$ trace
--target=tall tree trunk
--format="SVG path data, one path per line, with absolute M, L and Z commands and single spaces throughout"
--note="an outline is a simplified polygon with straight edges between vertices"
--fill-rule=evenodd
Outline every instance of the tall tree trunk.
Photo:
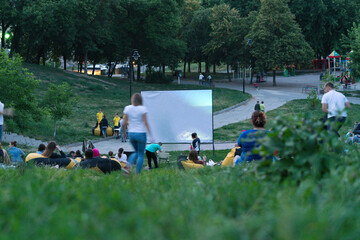
M 273 70 L 273 86 L 276 86 L 276 70 Z
M 165 73 L 165 64 L 162 65 L 162 71 L 164 75 Z
M 94 75 L 95 71 L 95 65 L 96 65 L 94 60 L 93 65 L 92 75 Z
M 36 62 L 38 65 L 40 65 L 41 53 L 40 49 L 37 55 Z
M 213 73 L 215 76 L 216 72 L 216 64 L 214 64 L 213 67 Z
M 65 53 L 63 56 L 64 63 L 64 67 L 63 67 L 65 71 L 67 68 L 66 63 L 67 65 L 67 59 Z
M 45 60 L 46 62 L 45 54 L 45 50 L 43 47 L 42 54 L 42 61 L 44 67 L 45 65 Z
M 108 76 L 110 79 L 111 75 L 111 68 L 112 70 L 111 65 L 111 61 L 109 61 L 108 64 Z M 129 74 L 130 72 L 130 68 L 131 70 L 130 66 L 130 62 L 129 65 Z M 131 76 L 129 75 L 128 75 L 129 77 Z
M 183 78 L 187 77 L 186 76 L 186 66 L 187 62 L 185 57 L 184 59 L 184 63 L 183 72 Z
M 137 69 L 137 81 L 140 81 L 141 75 L 141 66 L 140 62 L 138 62 Z
M 202 71 L 201 61 L 200 63 L 199 61 L 198 66 L 198 72 L 201 73 Z
M 207 75 L 208 75 L 210 71 L 209 70 L 209 63 L 206 59 L 205 64 L 205 71 Z
M 188 71 L 190 74 L 191 70 L 191 62 L 192 61 L 188 60 Z
M 114 66 L 111 71 L 111 78 L 115 72 L 116 64 L 117 66 L 117 61 L 116 61 Z
M 87 76 L 88 71 L 87 73 L 87 67 L 88 53 L 89 52 L 85 51 L 84 58 L 84 71 Z
M 56 118 L 54 118 L 54 137 L 56 137 Z
M 5 37 L 6 30 L 4 20 L 2 19 L 1 27 L 2 31 L 1 45 L 1 49 L 4 49 L 5 47 L 5 40 L 6 42 Z
M 231 82 L 231 78 L 229 68 L 229 64 L 227 64 L 227 74 L 229 82 Z
M 81 60 L 80 65 L 80 73 L 82 73 L 83 68 L 83 64 Z

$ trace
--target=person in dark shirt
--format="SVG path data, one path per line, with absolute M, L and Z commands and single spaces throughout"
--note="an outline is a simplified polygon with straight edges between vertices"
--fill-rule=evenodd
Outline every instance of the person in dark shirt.
M 42 154 L 44 157 L 49 158 L 65 158 L 66 156 L 64 152 L 57 146 L 56 142 L 52 141 L 51 142 L 50 141 L 45 149 L 45 150 Z M 60 155 L 54 152 L 55 150 L 56 148 L 60 153 Z
M 197 154 L 200 154 L 200 142 L 201 144 L 199 137 L 198 139 L 197 133 L 192 133 L 192 138 L 193 140 L 191 146 L 191 150 L 195 150 L 199 153 Z
M 108 120 L 107 120 L 105 115 L 104 114 L 102 121 L 101 119 L 100 126 L 101 130 L 103 133 L 104 138 L 106 138 L 106 131 L 108 127 Z
M 261 110 L 259 101 L 257 101 L 257 103 L 255 105 L 254 110 L 256 111 L 260 111 Z

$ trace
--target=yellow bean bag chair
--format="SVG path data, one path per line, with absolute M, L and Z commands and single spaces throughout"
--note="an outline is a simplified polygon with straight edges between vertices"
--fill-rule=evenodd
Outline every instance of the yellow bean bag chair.
M 221 167 L 235 166 L 234 165 L 234 163 L 233 163 L 235 155 L 235 151 L 238 149 L 240 149 L 240 147 L 236 147 L 232 149 L 227 155 L 223 161 L 221 165 Z
M 113 136 L 113 131 L 112 127 L 108 126 L 108 127 L 106 131 L 107 136 Z
M 43 155 L 35 153 L 31 153 L 26 157 L 25 162 L 28 163 L 33 162 L 37 165 L 47 165 L 54 166 L 58 165 L 60 167 L 67 169 L 71 169 L 75 166 L 77 162 L 74 159 L 70 158 L 55 158 L 53 159 L 44 157 Z
M 190 160 L 186 160 L 188 161 L 182 161 L 181 163 L 185 170 L 190 169 L 196 169 L 203 168 L 205 167 L 201 164 L 197 164 Z
M 94 130 L 94 135 L 96 136 L 100 136 L 101 134 L 100 125 L 98 125 Z

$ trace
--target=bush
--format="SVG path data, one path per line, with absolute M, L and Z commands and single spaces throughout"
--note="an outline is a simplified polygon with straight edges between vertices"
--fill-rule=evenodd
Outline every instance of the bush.
M 174 79 L 170 76 L 167 76 L 161 72 L 154 72 L 147 74 L 145 81 L 147 83 L 154 83 L 167 84 L 172 82 L 173 80 Z
M 277 153 L 277 160 L 275 162 L 268 160 L 260 163 L 257 169 L 259 176 L 272 179 L 278 182 L 282 182 L 286 179 L 294 180 L 298 183 L 304 179 L 310 177 L 319 179 L 326 175 L 334 168 L 335 164 L 341 162 L 340 158 L 345 154 L 343 146 L 337 137 L 334 132 L 330 132 L 324 129 L 325 124 L 318 120 L 309 118 L 307 115 L 302 119 L 299 117 L 288 117 L 278 116 L 275 121 L 275 126 L 262 143 L 260 151 L 261 155 L 268 156 Z
M 320 99 L 318 98 L 317 93 L 315 89 L 312 89 L 311 93 L 310 91 L 307 98 L 309 106 L 311 106 L 309 107 L 313 109 L 317 106 L 316 105 L 320 103 Z

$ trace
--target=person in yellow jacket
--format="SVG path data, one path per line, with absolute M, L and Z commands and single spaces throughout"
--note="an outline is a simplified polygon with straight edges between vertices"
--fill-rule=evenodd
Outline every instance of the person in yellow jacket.
M 103 118 L 103 114 L 104 115 L 101 109 L 98 110 L 100 111 L 96 114 L 98 123 L 98 125 Z
M 117 112 L 114 118 L 113 117 L 114 128 L 115 132 L 114 133 L 115 136 L 119 136 L 120 126 L 120 118 Z

